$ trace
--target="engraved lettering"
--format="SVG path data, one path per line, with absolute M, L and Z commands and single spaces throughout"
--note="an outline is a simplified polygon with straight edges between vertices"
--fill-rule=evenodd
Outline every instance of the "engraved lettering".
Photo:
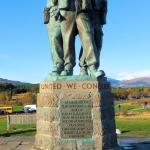
M 94 89 L 92 90 L 97 89 L 98 89 L 98 84 L 96 83 L 83 83 L 82 86 L 83 89 Z
M 73 83 L 69 84 L 71 83 L 66 83 L 69 90 L 70 89 L 77 89 L 77 87 L 76 83 Z
M 73 100 L 62 99 L 60 102 L 60 106 L 61 124 L 61 133 L 62 137 L 67 138 L 91 137 L 92 135 L 93 127 L 91 111 L 92 104 L 90 99 L 83 99 L 77 100 L 73 99 Z M 88 95 L 89 97 L 89 94 Z
M 44 89 L 42 90 L 47 89 L 61 89 L 62 88 L 62 84 L 60 83 L 47 83 L 43 84 L 40 84 L 41 89 Z

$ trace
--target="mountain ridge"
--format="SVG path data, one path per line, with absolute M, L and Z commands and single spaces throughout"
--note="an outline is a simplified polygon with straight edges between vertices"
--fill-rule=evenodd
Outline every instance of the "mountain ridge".
M 24 84 L 28 85 L 26 84 L 32 84 L 30 83 L 24 82 L 11 80 L 0 78 L 0 84 L 11 84 L 15 86 L 20 85 L 26 85 Z
M 128 80 L 122 80 L 121 85 L 122 86 L 132 87 L 133 86 L 148 86 L 149 88 L 150 84 L 150 77 L 142 77 L 140 78 L 136 78 Z
M 150 87 L 150 77 L 142 77 L 140 78 L 136 78 L 128 80 L 119 80 L 111 78 L 108 78 L 108 80 L 111 84 L 113 87 L 136 87 L 143 86 Z M 0 84 L 12 84 L 16 86 L 16 85 L 33 84 L 31 83 L 30 83 L 18 81 L 11 80 L 0 78 Z

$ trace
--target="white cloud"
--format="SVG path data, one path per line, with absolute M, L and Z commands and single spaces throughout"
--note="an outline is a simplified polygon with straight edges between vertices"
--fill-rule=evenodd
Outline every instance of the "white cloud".
M 120 80 L 128 80 L 136 78 L 145 77 L 150 77 L 150 70 L 146 70 L 148 71 L 133 72 L 134 73 L 125 72 L 119 73 L 118 78 Z

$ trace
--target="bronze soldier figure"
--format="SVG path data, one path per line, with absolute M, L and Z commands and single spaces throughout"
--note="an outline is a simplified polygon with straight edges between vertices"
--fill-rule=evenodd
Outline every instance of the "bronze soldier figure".
M 51 49 L 51 53 L 53 62 L 53 67 L 51 75 L 60 75 L 60 74 L 64 68 L 63 51 L 63 42 L 62 38 L 60 22 L 57 16 L 58 16 L 59 11 L 58 8 L 58 1 L 56 0 L 48 0 L 46 8 L 44 10 L 44 23 L 47 24 L 48 35 L 49 37 Z
M 107 7 L 107 0 L 92 0 L 93 10 L 91 14 L 92 23 L 94 30 L 94 38 L 97 49 L 96 53 L 97 59 L 98 60 L 96 65 L 96 69 L 100 68 L 99 67 L 100 61 L 99 62 L 101 49 L 102 47 L 103 33 L 102 28 L 104 24 L 106 24 Z M 80 75 L 88 75 L 86 61 L 84 61 L 84 65 L 80 66 L 81 67 L 80 70 Z M 81 48 L 80 54 L 79 58 L 81 62 L 82 61 L 85 59 L 83 53 L 83 48 Z M 101 69 L 101 75 L 104 75 L 105 74 Z
M 74 51 L 73 53 L 71 50 L 71 47 L 74 46 L 75 40 L 76 28 L 77 28 L 81 41 L 83 48 L 83 53 L 84 59 L 80 59 L 80 66 L 84 66 L 85 65 L 84 61 L 86 61 L 86 65 L 90 73 L 90 75 L 96 76 L 99 75 L 99 72 L 97 72 L 96 63 L 97 65 L 97 58 L 96 54 L 97 50 L 94 39 L 94 29 L 90 18 L 90 14 L 93 9 L 92 6 L 92 1 L 90 0 L 59 0 L 59 5 L 60 13 L 64 19 L 63 20 L 61 23 L 63 40 L 64 58 L 65 64 L 65 68 L 61 75 L 71 75 L 73 70 L 73 66 L 69 66 L 68 63 L 69 62 L 72 60 L 71 58 L 75 58 Z M 72 53 L 74 56 L 74 57 L 72 57 Z
M 103 72 L 97 71 L 99 64 L 99 58 L 102 41 L 102 25 L 105 23 L 100 22 L 101 17 L 99 16 L 104 14 L 102 10 L 102 4 L 106 4 L 106 0 L 52 0 L 48 0 L 47 8 L 45 9 L 46 19 L 45 23 L 48 23 L 47 27 L 48 29 L 49 37 L 51 44 L 51 49 L 53 61 L 53 68 L 52 75 L 60 75 L 64 76 L 73 75 L 73 68 L 75 65 L 75 37 L 78 31 L 80 37 L 83 49 L 81 53 L 80 61 L 81 71 L 81 75 L 87 72 L 88 69 L 89 75 L 97 77 L 103 74 Z M 96 19 L 92 19 L 93 16 L 97 18 Z

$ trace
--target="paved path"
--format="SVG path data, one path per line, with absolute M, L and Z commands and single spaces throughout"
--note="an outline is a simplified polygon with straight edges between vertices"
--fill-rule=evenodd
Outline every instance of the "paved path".
M 119 145 L 123 146 L 125 150 L 126 149 L 141 150 L 150 150 L 150 138 L 139 138 L 129 137 L 131 138 L 127 137 L 129 138 L 121 137 L 123 138 L 118 138 L 118 141 Z
M 34 137 L 32 136 L 12 136 L 8 137 L 0 137 L 0 150 L 30 150 L 30 149 L 34 143 Z M 119 144 L 123 146 L 125 150 L 127 149 L 130 150 L 128 149 L 137 150 L 150 150 L 150 138 L 119 138 L 118 140 Z
M 19 136 L 21 137 L 17 136 L 13 136 L 9 137 L 0 137 L 0 150 L 30 150 L 30 149 L 32 146 L 34 142 L 34 137 L 26 136 Z

